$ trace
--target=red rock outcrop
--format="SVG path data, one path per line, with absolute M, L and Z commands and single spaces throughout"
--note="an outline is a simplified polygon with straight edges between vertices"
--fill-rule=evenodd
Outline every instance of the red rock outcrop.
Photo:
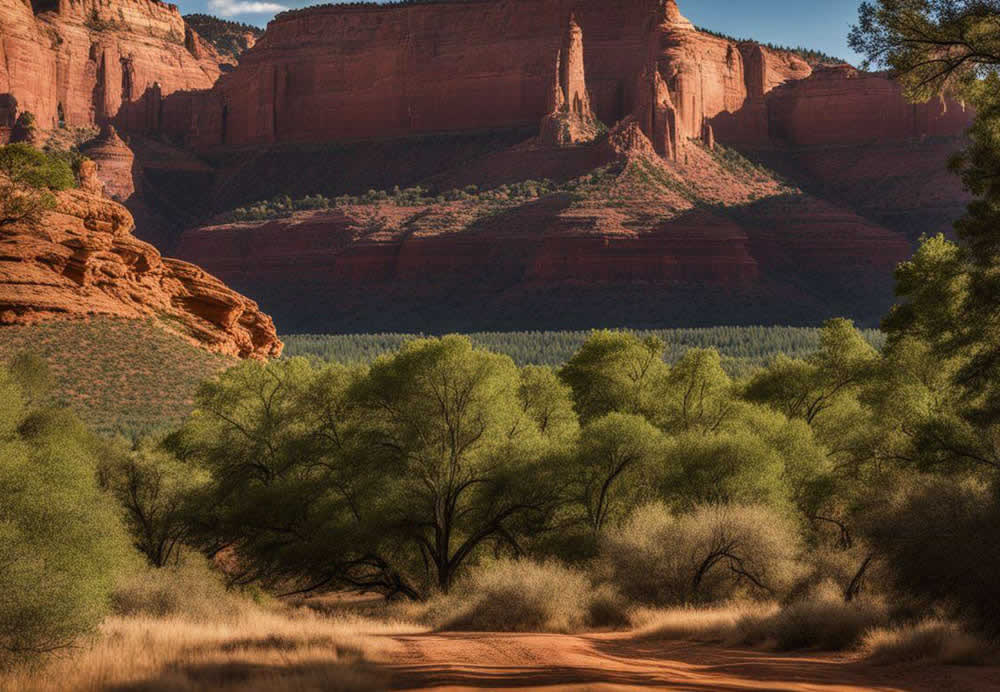
M 62 125 L 75 126 L 99 124 L 120 115 L 121 124 L 135 126 L 147 115 L 128 113 L 130 104 L 138 103 L 155 84 L 161 95 L 183 90 L 211 88 L 220 73 L 218 54 L 185 25 L 175 5 L 149 0 L 0 0 L 0 94 L 12 94 L 20 110 L 34 113 L 39 127 L 45 131 Z
M 80 151 L 96 163 L 96 176 L 103 183 L 105 195 L 116 201 L 123 202 L 129 199 L 135 191 L 133 168 L 135 158 L 133 152 L 119 136 L 114 126 L 106 123 L 99 136 L 83 145 Z
M 93 166 L 86 166 L 83 189 L 58 193 L 58 209 L 47 213 L 37 226 L 10 225 L 0 228 L 0 325 L 28 323 L 40 320 L 105 315 L 133 318 L 154 318 L 181 335 L 210 350 L 239 357 L 263 359 L 280 355 L 282 346 L 272 322 L 254 303 L 193 264 L 163 257 L 154 247 L 132 237 L 133 219 L 125 207 L 87 191 L 93 188 Z
M 634 118 L 626 118 L 597 146 L 587 166 L 609 171 L 597 181 L 590 172 L 569 184 L 568 190 L 533 200 L 505 201 L 501 198 L 426 204 L 421 206 L 351 205 L 255 224 L 223 224 L 186 231 L 177 253 L 203 264 L 226 280 L 268 295 L 291 282 L 309 282 L 318 297 L 358 291 L 373 294 L 393 290 L 444 302 L 457 285 L 465 296 L 521 295 L 531 287 L 645 285 L 651 295 L 670 294 L 677 286 L 710 285 L 738 297 L 778 277 L 804 271 L 827 277 L 840 272 L 859 285 L 890 275 L 892 267 L 911 253 L 907 240 L 854 214 L 785 186 L 760 171 L 741 171 L 705 147 L 689 145 L 686 164 L 662 161 Z M 574 150 L 557 150 L 569 161 Z
M 570 16 L 563 44 L 557 56 L 548 114 L 542 120 L 539 138 L 543 143 L 555 146 L 564 146 L 576 143 L 592 141 L 598 134 L 597 120 L 592 111 L 586 81 L 583 52 L 583 34 L 573 15 Z

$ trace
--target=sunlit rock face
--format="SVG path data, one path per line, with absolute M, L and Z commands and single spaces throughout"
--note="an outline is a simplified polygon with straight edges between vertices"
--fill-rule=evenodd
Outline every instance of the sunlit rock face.
M 37 225 L 9 224 L 0 228 L 0 325 L 104 315 L 138 319 L 156 319 L 180 335 L 209 350 L 243 358 L 264 359 L 280 355 L 282 346 L 270 317 L 262 313 L 255 302 L 228 288 L 223 282 L 191 263 L 162 257 L 154 247 L 133 237 L 134 223 L 126 208 L 98 194 L 103 185 L 96 178 L 96 164 L 88 160 L 81 169 L 83 178 L 80 189 L 58 193 L 57 209 L 46 213 Z
M 130 113 L 154 91 L 165 96 L 178 90 L 209 89 L 220 75 L 219 60 L 213 48 L 185 26 L 176 6 L 151 0 L 0 0 L 0 95 L 9 94 L 15 98 L 19 110 L 34 113 L 39 129 L 95 125 L 120 116 L 125 124 L 136 126 L 153 112 L 141 107 L 142 115 Z

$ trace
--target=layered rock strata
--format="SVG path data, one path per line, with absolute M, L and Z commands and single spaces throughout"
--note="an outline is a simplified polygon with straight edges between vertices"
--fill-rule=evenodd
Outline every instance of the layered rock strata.
M 270 317 L 262 313 L 255 302 L 231 290 L 219 280 L 191 263 L 162 257 L 154 247 L 133 237 L 133 218 L 122 205 L 95 195 L 94 165 L 85 165 L 82 189 L 59 192 L 57 210 L 46 213 L 38 225 L 13 224 L 0 228 L 0 325 L 29 323 L 41 320 L 106 315 L 128 318 L 151 318 L 209 350 L 243 358 L 263 359 L 280 355 L 282 346 Z
M 20 112 L 34 113 L 39 129 L 93 125 L 121 116 L 121 123 L 130 127 L 147 126 L 152 103 L 135 108 L 155 88 L 158 98 L 180 90 L 209 89 L 220 75 L 218 53 L 185 25 L 175 5 L 149 0 L 0 0 L 0 95 L 12 95 Z
M 797 57 L 760 48 L 748 66 L 738 44 L 698 32 L 680 13 L 674 0 L 624 0 L 615 4 L 596 0 L 504 0 L 500 2 L 419 3 L 396 5 L 336 5 L 283 13 L 273 20 L 264 36 L 211 91 L 167 99 L 160 128 L 200 149 L 267 145 L 282 142 L 313 142 L 515 127 L 536 124 L 565 109 L 578 122 L 586 122 L 588 110 L 609 127 L 634 112 L 655 144 L 668 138 L 674 150 L 689 137 L 700 138 L 705 120 L 738 109 L 785 80 L 807 77 L 811 68 Z M 674 115 L 650 119 L 643 112 L 668 103 Z M 542 128 L 550 142 L 568 138 L 548 129 Z M 676 124 L 670 133 L 665 130 L 671 116 Z

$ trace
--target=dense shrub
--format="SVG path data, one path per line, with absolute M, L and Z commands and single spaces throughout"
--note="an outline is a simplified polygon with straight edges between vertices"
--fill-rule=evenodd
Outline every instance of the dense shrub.
M 129 560 L 130 553 L 112 501 L 97 488 L 93 438 L 71 414 L 59 410 L 25 409 L 19 386 L 0 368 L 0 566 L 0 664 L 8 657 L 20 658 L 70 645 L 76 637 L 92 629 L 104 614 L 115 577 Z
M 936 618 L 931 618 L 915 623 L 896 627 L 871 629 L 865 636 L 861 648 L 868 660 L 874 663 L 884 665 L 919 661 L 952 664 L 980 664 L 992 651 L 988 643 L 966 632 L 954 622 Z
M 742 619 L 739 624 L 742 641 L 748 644 L 772 644 L 782 650 L 813 649 L 840 651 L 856 647 L 871 628 L 887 625 L 888 611 L 884 604 L 873 600 L 862 599 L 846 602 L 838 591 L 825 593 L 819 592 L 808 598 L 794 602 L 769 615 L 750 615 Z
M 17 143 L 0 147 L 0 226 L 16 223 L 38 223 L 41 213 L 55 207 L 55 198 L 50 191 L 67 189 L 76 183 L 73 169 L 65 157 L 47 154 L 25 143 Z
M 799 548 L 799 537 L 794 523 L 767 507 L 716 504 L 702 505 L 685 514 L 674 514 L 663 504 L 651 504 L 638 508 L 620 528 L 607 532 L 603 539 L 601 555 L 610 581 L 620 587 L 624 595 L 637 602 L 648 604 L 674 604 L 717 601 L 742 596 L 765 598 L 780 596 L 794 581 L 802 569 L 796 559 Z
M 595 589 L 586 573 L 553 562 L 539 563 L 523 560 L 502 560 L 478 568 L 449 596 L 446 610 L 452 611 L 442 617 L 441 628 L 448 630 L 576 632 L 592 626 L 618 625 L 625 621 L 625 608 L 617 595 L 607 588 Z
M 950 604 L 958 614 L 969 618 L 980 627 L 992 634 L 1000 634 L 1000 582 L 996 577 L 1000 570 L 1000 488 L 962 480 L 929 479 L 906 492 L 869 521 L 869 539 L 884 558 L 897 589 L 928 603 Z
M 251 603 L 248 599 L 226 589 L 220 576 L 203 557 L 187 552 L 175 565 L 159 568 L 148 566 L 120 578 L 111 595 L 112 612 L 122 616 L 181 617 L 194 620 L 218 620 L 236 616 L 246 611 Z

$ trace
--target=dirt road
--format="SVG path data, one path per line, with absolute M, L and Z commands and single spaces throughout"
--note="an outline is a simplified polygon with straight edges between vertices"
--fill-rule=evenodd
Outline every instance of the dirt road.
M 1000 691 L 1000 668 L 918 665 L 872 666 L 827 653 L 790 655 L 679 642 L 651 642 L 635 640 L 626 634 L 557 635 L 551 634 L 449 633 L 395 636 L 389 668 L 393 690 L 478 690 L 487 689 L 610 690 L 655 689 L 703 691 L 778 690 L 837 692 L 850 690 Z

